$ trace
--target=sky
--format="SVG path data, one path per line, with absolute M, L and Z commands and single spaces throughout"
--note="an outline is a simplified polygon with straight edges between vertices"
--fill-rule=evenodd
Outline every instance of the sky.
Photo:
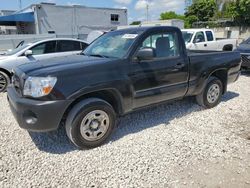
M 185 3 L 184 0 L 22 0 L 22 7 L 24 8 L 30 5 L 31 4 L 43 2 L 50 2 L 55 3 L 61 5 L 81 5 L 95 7 L 99 7 L 122 8 L 127 8 L 128 10 L 128 20 L 130 24 L 132 21 L 141 20 L 141 21 L 146 20 L 146 8 L 147 2 L 149 5 L 149 19 L 151 20 L 155 20 L 159 19 L 160 15 L 160 13 L 167 11 L 174 11 L 180 14 L 183 14 L 184 12 Z M 19 0 L 0 0 L 0 9 L 4 9 L 17 10 L 19 9 Z

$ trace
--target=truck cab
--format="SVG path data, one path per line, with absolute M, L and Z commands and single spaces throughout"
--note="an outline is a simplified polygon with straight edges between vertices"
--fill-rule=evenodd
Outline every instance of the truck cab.
M 237 48 L 237 40 L 235 39 L 216 39 L 216 37 L 214 31 L 210 29 L 185 29 L 183 30 L 182 31 L 183 36 L 186 46 L 186 48 L 190 50 L 198 50 L 217 51 L 231 51 Z

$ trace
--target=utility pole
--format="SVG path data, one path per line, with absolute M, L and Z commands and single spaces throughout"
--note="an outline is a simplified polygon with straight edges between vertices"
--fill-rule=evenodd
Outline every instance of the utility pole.
M 149 21 L 149 0 L 147 0 L 146 3 L 146 19 L 148 23 Z
M 21 11 L 22 7 L 22 0 L 19 0 L 19 8 Z
M 147 2 L 146 8 L 146 12 L 147 22 L 149 22 L 149 4 Z

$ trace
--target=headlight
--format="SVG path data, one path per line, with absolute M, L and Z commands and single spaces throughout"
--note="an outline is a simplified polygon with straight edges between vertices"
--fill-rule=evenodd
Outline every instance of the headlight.
M 25 82 L 23 91 L 23 95 L 28 96 L 30 96 L 36 98 L 48 95 L 51 92 L 57 81 L 57 78 L 55 77 L 28 77 Z

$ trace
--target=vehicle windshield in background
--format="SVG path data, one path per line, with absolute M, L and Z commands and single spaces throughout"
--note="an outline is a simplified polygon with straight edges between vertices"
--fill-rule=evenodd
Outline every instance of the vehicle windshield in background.
M 248 39 L 242 42 L 241 44 L 250 44 L 250 38 L 248 38 Z
M 19 47 L 5 53 L 4 55 L 13 55 L 26 48 L 31 44 L 22 44 L 24 45 L 20 46 Z
M 191 40 L 193 36 L 193 34 L 195 33 L 191 32 L 184 31 L 182 32 L 183 38 L 186 44 L 190 42 L 191 42 Z
M 104 35 L 97 39 L 88 47 L 84 50 L 83 54 L 89 56 L 109 57 L 112 58 L 123 58 L 127 53 L 129 49 L 137 37 L 140 33 L 139 32 L 129 33 L 122 31 L 121 32 L 117 31 L 115 32 L 111 32 Z

